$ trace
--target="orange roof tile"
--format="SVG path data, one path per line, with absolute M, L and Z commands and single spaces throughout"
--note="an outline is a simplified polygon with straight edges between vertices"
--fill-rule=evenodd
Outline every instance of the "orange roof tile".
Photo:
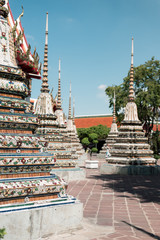
M 88 128 L 94 126 L 101 125 L 99 124 L 105 125 L 109 128 L 110 128 L 113 120 L 113 116 L 109 115 L 110 116 L 89 116 L 77 117 L 75 118 L 75 122 L 76 128 Z M 156 124 L 154 124 L 153 129 L 153 131 L 156 131 Z M 158 126 L 158 131 L 160 131 L 160 123 Z
M 75 124 L 77 128 L 88 128 L 94 126 L 101 125 L 99 124 L 105 125 L 110 128 L 112 123 L 113 117 L 111 116 L 86 116 L 82 117 L 76 117 L 75 120 Z
M 153 130 L 154 131 L 156 131 L 157 129 L 156 123 L 155 125 L 154 123 Z M 158 131 L 160 131 L 160 125 L 159 123 L 158 127 Z

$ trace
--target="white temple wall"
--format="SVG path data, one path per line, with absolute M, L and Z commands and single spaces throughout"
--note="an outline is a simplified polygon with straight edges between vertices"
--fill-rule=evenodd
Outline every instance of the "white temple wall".
M 81 228 L 81 224 L 83 217 L 83 204 L 79 202 L 75 202 L 77 203 L 65 204 L 61 205 L 34 209 L 30 209 L 12 212 L 4 213 L 0 213 L 0 228 L 5 227 L 7 233 L 4 238 L 4 240 L 38 240 L 53 236 L 54 236 L 58 233 L 73 229 L 77 229 Z

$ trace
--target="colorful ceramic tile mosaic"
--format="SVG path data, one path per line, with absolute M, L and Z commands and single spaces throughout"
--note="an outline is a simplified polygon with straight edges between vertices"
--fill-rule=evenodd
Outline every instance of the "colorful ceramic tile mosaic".
M 32 112 L 32 107 L 28 99 L 30 98 L 31 92 L 31 76 L 33 77 L 40 78 L 38 67 L 38 62 L 36 57 L 32 55 L 25 38 L 23 38 L 25 33 L 16 31 L 16 22 L 14 22 L 12 27 L 8 23 L 9 16 L 7 19 L 8 10 L 3 6 L 5 2 L 0 0 L 0 205 L 21 202 L 25 202 L 25 198 L 31 199 L 34 201 L 50 198 L 54 198 L 59 194 L 64 194 L 66 186 L 66 183 L 55 175 L 49 175 L 56 162 L 56 155 L 45 152 L 48 143 L 44 138 L 38 134 L 35 134 L 39 121 L 37 117 Z M 55 119 L 50 119 L 42 119 L 42 124 L 58 125 Z

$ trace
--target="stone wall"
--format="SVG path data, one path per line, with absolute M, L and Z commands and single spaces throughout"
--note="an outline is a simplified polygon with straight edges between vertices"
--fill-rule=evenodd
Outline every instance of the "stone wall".
M 10 212 L 0 213 L 0 228 L 5 227 L 7 233 L 4 238 L 4 240 L 38 240 L 43 239 L 54 236 L 58 233 L 60 233 L 68 230 L 81 228 L 82 221 L 83 215 L 83 204 L 78 201 L 77 202 L 68 204 L 48 206 L 46 207 L 38 207 L 34 209 L 30 209 L 15 211 Z

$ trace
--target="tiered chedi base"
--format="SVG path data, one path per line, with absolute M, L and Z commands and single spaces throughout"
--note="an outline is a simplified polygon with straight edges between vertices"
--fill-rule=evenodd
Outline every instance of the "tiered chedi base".
M 65 186 L 62 180 L 59 179 L 55 176 L 50 176 L 50 172 L 55 164 L 54 156 L 50 154 L 41 152 L 40 150 L 45 147 L 45 142 L 42 137 L 36 134 L 32 134 L 38 123 L 37 118 L 33 114 L 25 112 L 28 102 L 12 95 L 7 97 L 0 93 L 0 97 L 1 101 L 0 105 L 1 109 L 0 114 L 0 176 L 1 180 L 0 183 L 0 204 L 6 204 L 20 202 L 24 202 L 25 198 L 27 197 L 33 201 L 52 198 L 56 198 Z M 12 108 L 10 111 L 10 106 L 6 102 L 12 104 Z M 39 180 L 39 176 L 43 176 L 43 179 Z
M 113 115 L 113 121 L 111 125 L 111 129 L 105 142 L 105 143 L 102 148 L 99 154 L 99 155 L 103 157 L 105 156 L 108 149 L 109 149 L 109 153 L 110 151 L 110 150 L 113 146 L 113 145 L 116 141 L 116 139 L 118 135 L 117 125 L 115 121 L 115 112 Z
M 71 152 L 69 139 L 67 136 L 63 135 L 57 123 L 55 115 L 52 114 L 48 115 L 50 114 L 46 115 L 38 115 L 38 117 L 40 121 L 40 125 L 38 129 L 37 128 L 37 133 L 42 135 L 43 133 L 43 136 L 48 143 L 47 148 L 47 150 L 48 152 L 53 154 L 56 161 L 54 166 L 53 169 L 62 168 L 75 168 L 77 165 L 77 158 L 78 158 L 75 152 Z
M 71 144 L 68 137 L 66 134 L 65 127 L 60 126 L 62 127 L 57 126 L 55 116 L 52 114 L 46 116 L 38 115 L 38 117 L 40 120 L 40 125 L 37 131 L 39 134 L 43 134 L 44 138 L 48 142 L 47 151 L 53 155 L 55 159 L 55 164 L 52 169 L 51 173 L 55 173 L 59 176 L 67 181 L 84 179 L 85 177 L 85 172 L 84 170 L 79 168 L 78 165 L 78 157 L 74 149 L 71 149 Z
M 76 135 L 75 131 L 71 131 L 71 130 L 69 131 L 68 129 L 68 136 L 70 140 L 71 144 L 71 147 L 74 148 L 75 148 L 76 152 L 77 153 L 79 157 L 85 153 L 85 152 L 81 144 L 77 134 Z
M 64 144 L 65 148 L 69 151 L 71 151 L 73 158 L 78 159 L 78 154 L 75 147 L 72 145 L 72 142 L 70 137 L 68 133 L 68 131 L 65 125 L 64 126 L 60 126 L 59 129 L 60 133 L 64 140 Z
M 21 44 L 17 42 L 16 46 L 14 46 L 13 34 L 16 37 L 13 33 L 13 29 L 10 28 L 7 18 L 7 9 L 3 6 L 6 1 L 1 1 L 0 8 L 0 27 L 1 43 L 4 47 L 0 49 L 0 179 L 0 205 L 13 203 L 24 201 L 25 197 L 33 199 L 32 201 L 57 197 L 63 187 L 65 188 L 63 181 L 59 179 L 58 181 L 54 175 L 49 177 L 51 169 L 54 165 L 54 157 L 50 154 L 41 153 L 41 150 L 45 145 L 43 138 L 35 134 L 34 133 L 38 125 L 38 120 L 32 113 L 30 109 L 30 103 L 25 99 L 30 96 L 31 86 L 31 80 L 28 74 L 28 68 L 25 73 L 17 64 L 15 50 L 20 47 Z M 39 176 L 43 176 L 43 180 L 39 180 Z M 61 187 L 57 189 L 57 183 Z
M 19 202 L 24 202 L 26 197 L 34 201 L 53 198 L 57 197 L 65 186 L 64 182 L 61 180 L 56 181 L 56 175 L 50 176 L 50 173 L 55 163 L 54 156 L 48 153 L 41 152 L 46 145 L 46 143 L 40 135 L 34 133 L 38 125 L 38 121 L 37 117 L 33 115 L 30 109 L 30 103 L 24 99 L 29 95 L 29 88 L 28 88 L 30 79 L 27 79 L 25 74 L 19 67 L 3 66 L 0 69 L 0 178 L 2 179 L 0 183 L 0 204 L 7 204 Z M 43 180 L 38 180 L 39 176 L 43 176 Z M 61 187 L 57 188 L 57 183 Z
M 71 118 L 69 119 L 68 120 L 66 129 L 66 133 L 68 137 L 71 144 L 71 148 L 73 151 L 73 148 L 76 152 L 78 156 L 79 159 L 85 152 L 82 146 L 78 137 L 76 127 L 74 123 L 72 118 Z
M 116 143 L 114 144 L 112 149 L 110 150 L 111 156 L 112 157 L 107 158 L 107 162 L 113 164 L 136 165 L 153 165 L 157 162 L 156 161 L 153 156 L 153 152 L 154 151 L 150 150 L 150 145 L 148 144 L 148 140 L 145 136 L 145 134 L 143 131 L 142 126 L 140 121 L 133 121 L 125 120 L 124 122 L 123 120 L 121 127 L 119 128 L 118 135 L 116 139 Z
M 22 178 L 24 177 L 15 178 L 4 180 L 5 179 L 0 180 L 0 205 L 5 204 L 18 203 L 22 202 L 23 203 L 29 201 L 49 200 L 50 199 L 58 198 L 58 195 L 60 192 L 63 193 L 65 192 L 65 182 L 55 175 L 51 175 L 53 176 L 33 177 L 28 177 Z
M 116 141 L 117 135 L 118 137 L 118 132 L 111 132 L 109 133 L 104 145 L 103 146 L 99 154 L 105 156 L 106 154 L 107 148 L 108 146 L 110 150 L 111 149 Z

